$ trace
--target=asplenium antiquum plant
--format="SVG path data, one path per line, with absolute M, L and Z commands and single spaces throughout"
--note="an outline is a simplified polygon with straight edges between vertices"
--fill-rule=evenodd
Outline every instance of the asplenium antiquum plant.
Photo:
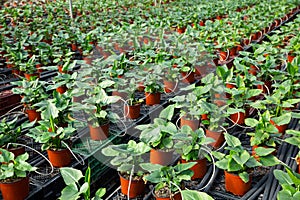
M 61 169 L 60 167 L 60 172 L 66 185 L 66 187 L 62 190 L 61 195 L 59 198 L 61 200 L 71 200 L 69 199 L 75 200 L 83 197 L 84 199 L 85 200 L 103 200 L 101 199 L 105 194 L 106 190 L 105 188 L 101 188 L 97 190 L 94 197 L 93 198 L 89 197 L 91 196 L 90 190 L 91 182 L 91 171 L 90 167 L 88 167 L 85 173 L 85 177 L 80 170 L 68 167 L 62 167 Z M 83 185 L 82 183 L 82 179 L 84 178 Z
M 285 166 L 286 172 L 285 172 L 281 170 L 275 169 L 274 172 L 273 171 L 275 177 L 279 182 L 282 188 L 277 194 L 277 199 L 280 200 L 288 200 L 286 199 L 295 200 L 300 199 L 300 174 L 299 174 L 295 172 L 287 166 Z
M 29 157 L 28 153 L 23 154 L 16 157 L 15 158 L 14 154 L 4 149 L 0 149 L 0 180 L 22 178 L 27 176 L 27 172 L 31 172 L 36 170 L 37 168 L 30 165 L 27 161 Z
M 246 183 L 249 181 L 249 170 L 259 166 L 273 166 L 279 164 L 280 161 L 274 156 L 270 154 L 276 150 L 272 148 L 267 148 L 259 147 L 255 149 L 256 153 L 259 158 L 257 161 L 252 154 L 251 156 L 248 151 L 243 147 L 239 139 L 227 133 L 224 133 L 225 139 L 228 145 L 225 149 L 229 152 L 226 154 L 218 152 L 212 152 L 212 154 L 219 160 L 215 163 L 217 167 L 226 171 L 232 173 L 238 174 L 241 179 Z

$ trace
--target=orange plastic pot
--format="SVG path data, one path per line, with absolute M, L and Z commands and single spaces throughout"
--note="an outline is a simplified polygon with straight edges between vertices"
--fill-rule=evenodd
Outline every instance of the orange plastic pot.
M 188 162 L 197 162 L 194 166 L 190 168 L 194 173 L 194 174 L 191 179 L 193 180 L 197 179 L 202 178 L 204 177 L 207 171 L 207 161 L 204 157 L 204 159 L 195 160 L 195 161 L 193 160 Z M 183 159 L 181 159 L 181 163 L 187 163 L 187 161 Z
M 130 187 L 130 189 L 129 186 L 129 180 L 124 178 L 123 176 L 119 174 L 121 186 L 121 191 L 126 197 L 128 194 L 128 188 L 129 188 L 129 198 L 136 198 L 138 196 L 143 194 L 145 189 L 145 184 L 143 180 L 144 179 L 136 180 L 131 180 Z
M 56 89 L 57 92 L 61 94 L 64 94 L 67 90 L 68 88 L 64 85 L 62 86 L 61 86 L 57 88 Z
M 258 71 L 258 67 L 254 66 L 256 65 L 251 65 L 249 71 L 248 69 L 249 74 L 251 74 L 255 76 L 256 76 Z
M 226 191 L 233 193 L 234 195 L 243 196 L 251 187 L 252 178 L 250 175 L 249 180 L 247 183 L 243 182 L 243 180 L 236 174 L 230 173 L 226 171 L 224 171 L 225 175 L 225 187 Z
M 24 75 L 27 81 L 28 79 L 28 81 L 32 78 L 40 78 L 40 74 L 39 73 L 35 73 L 31 74 L 24 73 Z
M 287 61 L 290 63 L 292 63 L 293 59 L 294 61 L 295 56 L 288 55 L 287 57 Z
M 28 116 L 30 122 L 34 121 L 34 120 L 38 121 L 41 120 L 41 113 L 36 111 L 35 109 L 26 109 L 26 112 Z
M 71 162 L 71 152 L 67 149 L 54 150 L 48 149 L 47 151 L 48 157 L 50 161 L 54 167 L 63 167 L 68 166 Z
M 209 131 L 211 130 L 206 129 L 206 137 L 209 137 L 214 139 L 216 141 L 209 144 L 211 145 L 211 146 L 215 148 L 219 148 L 224 142 L 225 140 L 223 132 Z
M 177 83 L 174 81 L 167 81 L 165 80 L 163 81 L 164 85 L 164 89 L 166 93 L 177 92 L 178 90 Z
M 236 112 L 238 113 L 231 114 L 230 117 L 233 122 L 240 125 L 245 123 L 245 113 L 243 112 Z
M 90 136 L 92 140 L 96 140 L 98 141 L 107 139 L 109 135 L 109 123 L 108 123 L 106 124 L 105 124 L 99 127 L 93 127 L 93 126 L 89 124 L 88 127 L 89 125 Z
M 149 106 L 153 105 L 160 104 L 161 93 L 151 93 L 145 92 L 146 100 L 146 105 L 150 105 Z
M 288 124 L 280 125 L 281 126 L 277 125 L 276 124 L 273 120 L 270 120 L 270 123 L 276 127 L 278 131 L 278 132 L 283 134 L 287 128 L 288 126 Z
M 177 27 L 177 31 L 179 34 L 183 34 L 185 32 L 186 28 L 187 27 Z
M 220 61 L 224 61 L 228 60 L 229 54 L 229 53 L 224 51 L 220 51 L 219 54 L 219 59 Z
M 29 177 L 26 177 L 19 180 L 11 182 L 5 183 L 0 183 L 0 187 L 3 199 L 6 200 L 23 200 L 28 196 L 29 192 Z
M 137 104 L 130 106 L 132 105 L 126 105 L 125 103 L 124 108 L 124 112 L 127 118 L 132 119 L 137 119 L 140 115 L 140 110 L 141 104 Z
M 181 127 L 185 125 L 189 126 L 193 131 L 194 131 L 199 128 L 200 122 L 200 120 L 199 119 L 191 120 L 187 119 L 184 117 L 183 116 L 180 120 L 180 125 Z
M 155 164 L 159 164 L 165 166 L 166 166 L 172 163 L 173 161 L 173 151 L 166 151 L 151 149 L 150 154 L 150 163 Z
M 181 74 L 183 78 L 182 82 L 183 81 L 185 83 L 194 83 L 195 81 L 195 72 L 181 72 Z

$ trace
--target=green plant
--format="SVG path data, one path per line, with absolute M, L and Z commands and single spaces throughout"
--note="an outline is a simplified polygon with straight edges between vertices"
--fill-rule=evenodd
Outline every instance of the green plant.
M 91 177 L 91 170 L 89 166 L 85 172 L 85 177 L 80 170 L 68 167 L 62 167 L 61 169 L 60 167 L 60 172 L 66 185 L 66 187 L 62 190 L 61 195 L 59 198 L 61 200 L 65 200 L 74 199 L 74 200 L 78 199 L 82 197 L 86 200 L 91 200 L 89 199 L 96 200 L 103 200 L 101 199 L 105 194 L 106 190 L 105 188 L 101 188 L 96 191 L 95 195 L 96 196 L 92 198 L 90 197 Z M 81 184 L 81 179 L 84 178 L 84 182 L 85 183 Z
M 259 111 L 259 120 L 258 120 L 251 118 L 247 118 L 245 119 L 245 123 L 246 125 L 254 128 L 254 132 L 248 132 L 247 134 L 251 136 L 250 142 L 251 146 L 257 145 L 261 146 L 265 146 L 274 147 L 276 146 L 275 140 L 276 142 L 276 138 L 280 137 L 281 134 L 278 134 L 278 129 L 273 125 L 270 123 L 271 117 L 269 111 L 267 110 L 262 115 Z
M 300 131 L 294 130 L 286 130 L 286 134 L 287 134 L 291 135 L 291 137 L 287 137 L 284 141 L 290 144 L 297 146 L 299 149 L 300 147 Z M 296 157 L 297 160 L 300 156 L 300 150 L 297 155 L 297 159 Z
M 286 166 L 285 165 L 286 172 L 276 169 L 273 171 L 275 177 L 279 182 L 282 188 L 282 190 L 277 193 L 277 199 L 280 200 L 284 200 L 288 199 L 295 200 L 300 198 L 300 176 L 299 174 L 294 172 L 293 170 Z
M 50 90 L 54 90 L 58 88 L 59 87 L 64 86 L 68 88 L 69 90 L 74 88 L 75 84 L 76 79 L 77 81 L 78 74 L 79 73 L 75 72 L 71 74 L 61 73 L 59 73 L 54 77 L 50 83 L 52 84 L 48 86 L 47 86 L 46 90 L 48 91 Z
M 26 161 L 29 157 L 28 153 L 23 154 L 18 156 L 15 158 L 14 154 L 4 149 L 0 149 L 0 180 L 4 181 L 6 180 L 13 179 L 22 178 L 27 176 L 27 172 L 31 172 L 36 170 L 38 168 L 32 166 L 27 162 Z
M 205 155 L 204 151 L 202 150 L 202 146 L 210 143 L 214 141 L 213 139 L 205 137 L 205 134 L 203 129 L 202 128 L 196 129 L 194 132 L 189 126 L 185 125 L 178 131 L 178 133 L 173 136 L 173 138 L 176 142 L 174 145 L 175 150 L 179 153 L 184 160 L 189 161 L 197 160 L 201 158 Z
M 142 168 L 147 171 L 151 173 L 143 178 L 151 183 L 155 183 L 155 194 L 158 194 L 162 192 L 158 192 L 163 189 L 167 190 L 166 194 L 163 196 L 168 197 L 169 197 L 182 189 L 182 181 L 185 180 L 190 180 L 193 175 L 193 172 L 189 169 L 192 167 L 197 163 L 195 162 L 189 162 L 191 163 L 178 164 L 174 166 L 164 166 L 157 164 L 146 163 L 142 164 L 141 165 Z
M 132 169 L 134 173 L 140 177 L 144 174 L 140 166 L 144 161 L 142 157 L 142 155 L 143 155 L 151 150 L 151 148 L 144 143 L 142 142 L 136 143 L 135 141 L 131 140 L 126 144 L 112 145 L 111 145 L 103 149 L 102 152 L 105 156 L 110 156 L 114 158 L 111 160 L 111 164 L 115 166 L 118 166 L 117 170 L 122 174 L 126 174 L 130 176 Z
M 147 72 L 144 83 L 145 88 L 145 92 L 152 93 L 160 93 L 164 91 L 163 89 L 163 85 L 160 81 L 161 77 L 158 75 L 154 73 L 149 73 Z
M 130 106 L 141 103 L 144 101 L 141 99 L 137 99 L 136 95 L 136 91 L 139 85 L 137 82 L 136 78 L 130 78 L 130 77 L 127 73 L 126 76 L 126 88 L 125 86 L 124 90 L 128 96 L 127 100 L 126 98 L 128 105 L 130 105 Z
M 19 86 L 17 87 L 12 89 L 12 90 L 14 94 L 18 94 L 22 97 L 21 103 L 24 103 L 27 108 L 34 108 L 34 104 L 38 103 L 48 98 L 48 94 L 46 92 L 44 85 L 46 85 L 46 83 L 45 82 L 38 79 L 28 81 L 24 79 L 23 80 L 14 82 L 12 82 L 12 86 L 13 85 Z
M 151 147 L 155 149 L 167 150 L 172 148 L 174 144 L 173 138 L 172 138 L 178 131 L 176 125 L 171 122 L 174 112 L 174 107 L 173 105 L 169 105 L 169 106 L 160 112 L 159 118 L 155 118 L 153 124 L 145 124 L 136 126 L 137 129 L 142 131 L 140 135 L 140 140 Z
M 221 169 L 225 170 L 232 173 L 238 174 L 241 179 L 246 183 L 249 181 L 249 174 L 248 169 L 254 168 L 260 166 L 273 166 L 279 164 L 279 160 L 274 156 L 271 153 L 275 151 L 275 149 L 269 148 L 259 147 L 255 149 L 256 153 L 259 157 L 258 161 L 246 151 L 242 145 L 239 139 L 227 133 L 224 133 L 225 138 L 228 146 L 224 148 L 230 151 L 226 154 L 218 152 L 212 152 L 212 154 L 219 160 L 216 162 L 216 166 Z
M 20 70 L 23 71 L 28 74 L 32 74 L 37 72 L 36 64 L 37 64 L 36 58 L 34 54 L 33 56 L 28 59 L 27 62 L 20 63 Z
M 18 137 L 22 134 L 22 130 L 28 128 L 32 127 L 34 125 L 35 121 L 31 122 L 32 123 L 25 122 L 19 125 L 17 124 L 18 118 L 19 117 L 17 117 L 12 120 L 8 120 L 7 118 L 3 118 L 0 123 L 0 147 L 6 146 L 9 143 L 16 143 L 18 139 Z

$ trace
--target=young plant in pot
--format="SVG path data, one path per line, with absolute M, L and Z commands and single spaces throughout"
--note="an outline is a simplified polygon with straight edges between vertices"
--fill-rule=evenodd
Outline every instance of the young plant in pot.
M 251 188 L 251 183 L 252 179 L 251 172 L 255 167 L 262 166 L 275 166 L 281 162 L 274 156 L 271 154 L 276 150 L 272 148 L 266 148 L 260 147 L 256 148 L 259 159 L 255 158 L 252 154 L 251 156 L 248 151 L 244 149 L 239 139 L 227 133 L 224 133 L 226 141 L 228 146 L 224 148 L 229 152 L 226 154 L 218 152 L 212 152 L 212 154 L 219 160 L 215 163 L 217 167 L 224 170 L 225 176 L 225 189 L 235 195 L 242 196 Z
M 172 61 L 163 61 L 163 62 L 159 64 L 163 70 L 164 76 L 163 74 L 164 78 L 163 81 L 164 85 L 164 89 L 165 93 L 177 92 L 179 88 L 178 87 L 179 76 L 178 78 L 179 70 L 179 68 L 174 66 L 174 59 L 170 60 Z
M 83 89 L 86 89 L 87 98 L 82 101 L 82 104 L 74 103 L 73 111 L 79 111 L 83 110 L 86 114 L 88 125 L 90 131 L 90 135 L 92 140 L 106 140 L 109 136 L 109 124 L 110 122 L 114 123 L 119 119 L 118 115 L 113 112 L 109 110 L 108 106 L 119 101 L 121 97 L 117 96 L 109 96 L 105 90 L 113 85 L 114 81 L 109 80 L 105 80 L 98 83 L 82 83 L 81 85 Z
M 127 81 L 126 88 L 124 89 L 128 96 L 128 99 L 126 99 L 126 103 L 124 106 L 124 113 L 126 118 L 133 119 L 137 119 L 140 115 L 140 111 L 141 103 L 144 101 L 141 99 L 137 99 L 136 95 L 136 91 L 139 85 L 136 81 L 136 80 L 137 79 L 128 77 L 126 80 Z M 126 76 L 127 78 L 127 75 Z
M 35 141 L 43 144 L 40 150 L 47 150 L 48 156 L 50 161 L 54 167 L 61 167 L 69 165 L 71 161 L 70 143 L 70 137 L 74 134 L 76 130 L 70 124 L 66 127 L 57 126 L 56 122 L 57 123 L 60 116 L 63 113 L 61 109 L 63 107 L 58 107 L 54 99 L 49 99 L 39 103 L 35 106 L 40 107 L 42 119 L 44 119 L 40 123 L 40 125 L 29 131 L 31 132 L 26 135 L 32 137 Z M 59 93 L 55 92 L 54 91 L 54 95 Z
M 26 79 L 29 81 L 31 79 L 35 79 L 40 77 L 38 76 L 40 76 L 36 67 L 37 63 L 35 56 L 34 54 L 33 56 L 28 59 L 27 62 L 21 63 L 20 66 L 20 71 L 23 71 Z
M 121 192 L 129 198 L 135 198 L 140 195 L 144 194 L 145 184 L 143 178 L 144 173 L 140 164 L 144 162 L 143 155 L 151 150 L 151 147 L 142 142 L 137 143 L 131 139 L 127 144 L 111 145 L 102 149 L 102 153 L 106 156 L 110 156 L 114 158 L 109 162 L 113 165 L 118 167 L 117 169 L 119 173 L 121 185 Z
M 78 76 L 77 72 L 75 72 L 71 74 L 65 73 L 58 73 L 50 82 L 51 84 L 46 88 L 48 92 L 50 90 L 55 90 L 61 94 L 65 93 L 66 91 L 71 90 L 74 88 L 75 82 L 76 81 Z
M 174 143 L 172 137 L 178 132 L 177 128 L 175 124 L 171 122 L 174 112 L 174 105 L 169 105 L 168 107 L 162 110 L 158 118 L 154 119 L 153 123 L 149 124 L 145 124 L 136 126 L 137 129 L 142 131 L 140 135 L 140 140 L 151 147 L 150 158 L 150 162 L 154 164 L 168 165 L 173 162 L 173 147 Z
M 37 121 L 41 119 L 40 113 L 38 112 L 37 111 L 37 107 L 34 106 L 35 104 L 44 100 L 48 98 L 48 95 L 45 88 L 46 82 L 42 81 L 39 80 L 39 79 L 27 81 L 28 80 L 22 79 L 24 80 L 13 82 L 12 81 L 12 85 L 14 85 L 19 86 L 12 89 L 12 90 L 14 94 L 19 94 L 22 98 L 21 103 L 23 103 L 25 108 L 25 111 L 28 115 L 29 121 L 32 121 L 31 122 L 35 120 Z
M 176 58 L 174 62 L 175 62 L 180 71 L 181 74 L 183 78 L 183 82 L 186 83 L 191 84 L 195 82 L 195 70 L 194 66 L 190 63 L 188 59 L 184 57 L 178 57 L 180 58 Z
M 200 192 L 191 190 L 183 190 L 183 181 L 189 181 L 193 175 L 193 171 L 189 170 L 197 163 L 193 162 L 189 162 L 191 163 L 186 163 L 178 164 L 174 166 L 163 166 L 158 164 L 146 163 L 141 164 L 142 168 L 151 173 L 143 178 L 150 182 L 156 184 L 153 191 L 153 194 L 156 200 L 169 200 L 173 199 L 178 200 L 184 199 L 182 200 L 202 199 L 206 199 L 213 200 L 210 196 L 205 193 Z
M 34 125 L 35 121 L 31 122 L 32 123 L 24 122 L 20 124 L 18 122 L 18 117 L 17 117 L 13 119 L 11 119 L 3 118 L 0 122 L 0 147 L 14 153 L 15 157 L 24 153 L 25 153 L 25 147 L 21 146 L 21 147 L 16 146 L 16 143 L 21 143 L 21 141 L 17 139 L 22 135 L 22 130 L 29 128 L 30 128 Z
M 268 147 L 275 148 L 276 146 L 276 142 L 279 143 L 279 139 L 278 139 L 281 135 L 282 134 L 278 133 L 278 129 L 270 122 L 271 118 L 270 112 L 267 109 L 262 115 L 259 111 L 258 115 L 259 113 L 259 119 L 247 118 L 245 120 L 245 124 L 250 127 L 254 128 L 254 132 L 247 132 L 247 134 L 251 136 L 250 143 L 252 147 L 252 155 L 256 155 L 256 150 L 254 150 L 258 147 Z
M 104 188 L 100 188 L 95 192 L 95 196 L 93 198 L 89 197 L 91 196 L 90 187 L 91 189 L 91 169 L 89 166 L 85 172 L 85 176 L 83 176 L 82 171 L 73 168 L 67 167 L 62 167 L 61 169 L 60 167 L 60 172 L 63 178 L 66 185 L 66 187 L 62 190 L 61 195 L 59 198 L 61 200 L 77 199 L 81 197 L 85 200 L 102 200 L 101 198 L 105 195 L 106 191 L 106 189 Z M 84 182 L 82 185 L 82 178 L 84 178 Z
M 3 199 L 6 200 L 24 199 L 28 196 L 29 192 L 29 178 L 28 173 L 36 170 L 37 168 L 30 165 L 27 161 L 29 157 L 28 153 L 22 154 L 16 157 L 14 154 L 4 149 L 0 149 L 0 186 Z
M 164 87 L 162 83 L 161 82 L 161 77 L 158 75 L 154 73 L 149 73 L 149 71 L 146 75 L 144 83 L 145 90 L 144 88 L 146 99 L 146 105 L 152 106 L 153 105 L 160 104 L 161 93 L 164 91 Z
M 206 173 L 207 169 L 207 163 L 206 154 L 205 150 L 202 149 L 204 144 L 205 145 L 206 145 L 214 141 L 213 139 L 205 137 L 205 133 L 203 129 L 201 128 L 194 130 L 193 130 L 188 126 L 184 125 L 179 131 L 179 132 L 172 137 L 176 141 L 174 145 L 174 149 L 181 155 L 181 161 L 182 163 L 191 162 L 196 162 L 196 163 L 191 169 L 194 173 L 193 177 L 192 175 L 192 180 L 198 179 L 199 178 L 203 178 Z

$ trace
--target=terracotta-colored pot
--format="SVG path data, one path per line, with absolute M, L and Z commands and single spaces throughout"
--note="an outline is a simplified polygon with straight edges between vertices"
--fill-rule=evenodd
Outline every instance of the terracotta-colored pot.
M 150 105 L 160 104 L 161 93 L 151 93 L 145 92 L 146 100 L 146 105 L 152 106 Z
M 257 67 L 253 65 L 251 65 L 249 71 L 248 69 L 249 74 L 253 74 L 252 75 L 256 76 L 258 71 L 258 67 Z
M 28 114 L 29 121 L 31 122 L 35 120 L 37 121 L 41 120 L 41 113 L 36 111 L 35 109 L 26 109 L 26 113 Z
M 61 94 L 64 94 L 67 90 L 68 88 L 64 85 L 62 86 L 61 86 L 57 88 L 56 89 L 57 92 Z
M 230 56 L 235 56 L 237 53 L 237 46 L 236 48 L 235 46 L 231 48 L 230 51 Z
M 277 125 L 276 124 L 273 120 L 270 120 L 270 123 L 275 126 L 278 130 L 278 132 L 284 134 L 284 133 L 288 126 L 288 124 L 280 125 L 281 126 Z
M 71 156 L 72 158 L 71 152 L 67 149 L 54 150 L 48 149 L 47 151 L 48 157 L 50 161 L 54 167 L 63 167 L 68 166 L 71 162 Z
M 0 183 L 0 187 L 3 199 L 6 200 L 23 200 L 28 196 L 29 192 L 29 177 L 24 177 L 26 178 L 20 178 L 22 179 L 12 182 L 4 183 Z
M 40 74 L 39 73 L 35 73 L 31 74 L 24 73 L 25 78 L 29 81 L 31 78 L 40 78 Z
M 131 119 L 135 119 L 139 118 L 140 114 L 140 110 L 141 104 L 137 104 L 130 106 L 132 105 L 126 105 L 125 103 L 124 108 L 124 112 L 127 118 Z
M 181 72 L 181 74 L 183 78 L 182 82 L 183 81 L 185 83 L 194 83 L 195 81 L 195 72 Z
M 143 179 L 139 179 L 141 180 L 131 180 L 129 194 L 129 198 L 135 198 L 140 195 L 144 194 L 145 187 L 145 183 L 144 183 Z M 119 174 L 121 186 L 121 191 L 126 197 L 128 194 L 129 180 L 124 178 L 123 176 Z
M 243 112 L 239 112 L 237 113 L 231 114 L 230 117 L 233 122 L 240 125 L 245 123 L 245 113 Z
M 201 26 L 205 26 L 205 22 L 204 21 L 200 21 L 199 24 Z
M 166 93 L 177 92 L 178 90 L 177 83 L 174 81 L 167 81 L 165 80 L 163 81 L 164 85 L 164 89 Z
M 67 71 L 63 71 L 63 66 L 59 65 L 58 67 L 58 71 L 63 74 L 66 73 L 67 73 Z
M 186 28 L 187 27 L 177 27 L 177 31 L 179 34 L 183 34 L 185 32 Z
M 175 196 L 174 194 L 172 199 L 169 197 L 159 197 L 154 194 L 156 200 L 182 200 L 181 195 L 180 193 L 176 193 Z
M 228 60 L 229 56 L 230 53 L 222 51 L 220 51 L 219 54 L 219 59 L 220 61 L 224 61 Z
M 151 149 L 150 154 L 150 163 L 154 164 L 158 164 L 166 166 L 172 163 L 173 161 L 173 151 L 166 151 Z
M 208 114 L 202 114 L 201 116 L 201 120 L 209 120 Z
M 186 117 L 181 117 L 180 121 L 180 125 L 181 127 L 185 125 L 187 125 L 194 131 L 199 128 L 200 122 L 200 120 L 198 119 L 191 120 L 184 118 Z
M 197 179 L 202 178 L 204 177 L 207 171 L 207 161 L 204 157 L 203 159 L 200 159 L 195 161 L 193 160 L 188 162 L 197 162 L 194 166 L 190 168 L 194 173 L 194 174 L 191 179 L 193 180 Z M 187 163 L 187 161 L 183 159 L 181 159 L 181 163 Z
M 15 156 L 16 157 L 20 155 L 25 153 L 25 147 L 23 146 L 17 146 L 19 147 L 15 147 L 7 149 L 8 151 L 13 153 Z
M 76 51 L 77 49 L 77 45 L 73 43 L 72 45 L 71 43 L 71 47 L 72 51 Z
M 90 131 L 90 136 L 92 140 L 104 140 L 108 138 L 109 134 L 109 123 L 106 124 L 99 127 L 93 127 L 93 126 L 89 124 L 88 126 Z
M 262 85 L 257 85 L 257 89 L 261 89 L 263 92 L 263 93 L 267 94 L 272 92 L 272 82 L 270 81 L 264 81 L 264 84 Z
M 43 72 L 43 69 L 41 69 L 42 65 L 43 64 L 38 64 L 37 63 L 36 68 L 40 74 L 41 73 Z
M 225 187 L 226 191 L 233 193 L 235 195 L 241 196 L 245 194 L 251 188 L 252 178 L 250 175 L 249 180 L 247 183 L 243 182 L 243 180 L 236 174 L 230 173 L 226 171 L 224 171 L 225 175 Z
M 211 146 L 215 148 L 219 148 L 224 142 L 225 140 L 223 132 L 209 131 L 211 130 L 206 129 L 206 137 L 209 137 L 214 139 L 216 141 L 209 144 L 211 145 Z
M 290 63 L 292 63 L 293 59 L 294 61 L 295 56 L 289 55 L 287 57 L 287 61 Z

